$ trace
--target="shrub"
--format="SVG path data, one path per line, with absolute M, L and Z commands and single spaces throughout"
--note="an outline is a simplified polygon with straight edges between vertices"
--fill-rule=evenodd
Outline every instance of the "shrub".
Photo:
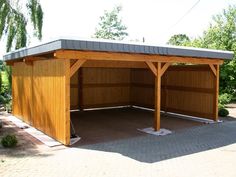
M 15 147 L 16 146 L 18 142 L 16 136 L 14 135 L 7 134 L 9 135 L 6 135 L 2 138 L 1 143 L 3 147 L 10 147 L 8 148 Z
M 224 94 L 220 94 L 219 97 L 219 103 L 223 105 L 230 103 L 231 99 L 232 101 L 233 96 L 231 94 L 225 93 Z
M 3 123 L 1 119 L 0 122 L 0 130 L 3 126 Z
M 225 105 L 224 105 L 220 103 L 218 103 L 218 110 L 223 109 L 221 108 L 225 108 Z
M 218 115 L 222 117 L 225 117 L 229 115 L 229 111 L 228 110 L 224 108 L 220 108 L 218 112 Z

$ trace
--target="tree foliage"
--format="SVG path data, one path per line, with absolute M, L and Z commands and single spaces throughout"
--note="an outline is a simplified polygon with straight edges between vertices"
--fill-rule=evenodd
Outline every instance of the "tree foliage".
M 27 43 L 27 25 L 29 20 L 30 20 L 33 26 L 34 32 L 34 36 L 35 36 L 39 39 L 43 38 L 42 37 L 43 12 L 41 6 L 39 2 L 39 0 L 27 0 L 27 4 L 24 4 L 27 10 L 28 14 L 24 14 L 22 8 L 23 10 L 22 5 L 19 1 L 19 0 L 14 1 L 12 0 L 0 0 L 0 41 L 5 35 L 6 37 L 6 50 L 9 51 L 13 48 L 18 49 L 22 47 L 25 47 Z
M 228 9 L 223 10 L 223 12 L 213 17 L 213 22 L 210 26 L 208 30 L 205 31 L 201 40 L 202 40 L 202 46 L 200 47 L 215 49 L 226 50 L 233 51 L 236 55 L 236 6 L 229 6 Z M 231 61 L 227 61 L 221 66 L 220 77 L 220 91 L 230 93 L 236 95 L 236 57 L 234 54 L 234 59 Z
M 94 35 L 95 38 L 109 39 L 118 40 L 122 40 L 129 34 L 126 32 L 127 28 L 126 26 L 122 24 L 122 20 L 119 16 L 120 11 L 121 13 L 122 7 L 120 6 L 115 6 L 112 11 L 105 11 L 103 16 L 100 17 L 100 21 L 98 24 L 98 26 Z
M 188 46 L 190 42 L 190 38 L 185 34 L 175 34 L 177 35 L 173 35 L 169 40 L 167 43 L 167 44 L 171 45 L 184 46 Z
M 223 50 L 227 50 L 232 51 L 236 54 L 236 6 L 230 6 L 226 9 L 224 9 L 222 13 L 218 14 L 213 17 L 213 20 L 208 29 L 204 31 L 201 37 L 196 38 L 192 40 L 186 45 L 186 43 L 175 43 L 175 45 L 182 45 L 196 47 L 214 49 Z M 234 55 L 234 56 L 233 60 L 229 61 L 225 61 L 223 65 L 221 65 L 220 70 L 220 92 L 223 93 L 227 93 L 232 94 L 236 97 L 236 55 Z

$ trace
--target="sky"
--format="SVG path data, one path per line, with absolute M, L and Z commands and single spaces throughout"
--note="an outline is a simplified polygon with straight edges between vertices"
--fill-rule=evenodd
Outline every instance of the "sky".
M 92 0 L 40 0 L 44 12 L 43 37 L 42 42 L 31 37 L 29 46 L 60 38 L 91 38 L 99 21 L 99 17 L 103 15 L 105 10 L 111 10 L 116 5 L 121 5 L 123 8 L 120 15 L 124 24 L 127 26 L 129 35 L 125 40 L 129 41 L 132 40 L 140 40 L 141 42 L 144 36 L 146 43 L 165 44 L 172 35 L 177 34 L 186 34 L 190 37 L 193 38 L 201 35 L 203 31 L 207 28 L 212 20 L 212 16 L 219 13 L 230 5 L 236 5 L 236 0 L 158 0 L 98 0 L 100 1 Z M 0 44 L 0 57 L 5 53 L 5 51 L 3 40 Z M 192 6 L 197 3 L 197 4 L 193 9 Z M 189 13 L 185 15 L 188 11 Z

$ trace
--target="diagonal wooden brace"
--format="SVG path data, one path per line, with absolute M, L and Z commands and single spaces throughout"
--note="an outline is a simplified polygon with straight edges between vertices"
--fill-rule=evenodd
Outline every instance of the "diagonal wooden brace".
M 71 66 L 70 71 L 70 77 L 72 77 L 79 68 L 84 64 L 86 60 L 78 60 Z

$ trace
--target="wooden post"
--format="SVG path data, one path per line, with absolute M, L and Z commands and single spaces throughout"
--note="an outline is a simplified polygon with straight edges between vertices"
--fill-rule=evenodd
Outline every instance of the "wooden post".
M 64 80 L 65 78 L 65 91 L 64 89 L 65 97 L 65 103 L 64 101 L 65 107 L 65 123 L 64 123 L 65 125 L 64 130 L 62 132 L 64 131 L 64 137 L 63 144 L 68 145 L 70 144 L 70 123 L 71 119 L 70 114 L 70 80 L 71 74 L 70 65 L 70 61 L 64 61 L 65 76 Z
M 215 91 L 214 100 L 215 102 L 213 110 L 214 112 L 214 121 L 218 121 L 218 103 L 219 87 L 219 81 L 220 67 L 218 63 L 215 68 L 216 69 L 215 82 Z
M 155 78 L 155 112 L 154 123 L 154 127 L 155 131 L 159 131 L 160 129 L 160 118 L 161 102 L 161 64 L 159 61 L 157 64 L 157 74 Z
M 82 69 L 81 67 L 78 71 L 78 107 L 80 111 L 83 111 L 83 93 L 82 95 L 83 89 L 83 78 Z

